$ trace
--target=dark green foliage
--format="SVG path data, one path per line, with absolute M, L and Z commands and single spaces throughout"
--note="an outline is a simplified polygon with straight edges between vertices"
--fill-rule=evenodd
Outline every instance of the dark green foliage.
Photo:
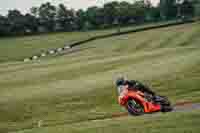
M 86 21 L 87 17 L 86 19 L 86 13 L 81 9 L 76 12 L 76 16 L 77 16 L 75 20 L 77 28 L 77 30 L 79 30 L 84 29 L 84 25 Z
M 56 11 L 56 7 L 52 5 L 48 2 L 46 3 L 41 5 L 38 10 L 39 10 L 39 17 L 40 23 L 44 28 L 45 31 L 54 31 L 55 25 L 56 25 L 55 20 Z
M 21 32 L 21 34 L 25 33 L 25 18 L 21 13 L 20 11 L 16 10 L 10 10 L 8 13 L 7 19 L 8 18 L 10 32 L 15 33 L 13 34 L 18 34 L 16 33 L 20 34 Z
M 9 26 L 8 19 L 5 17 L 0 15 L 0 36 L 4 36 L 8 34 L 9 32 Z
M 94 7 L 96 6 L 92 7 L 91 7 L 87 9 L 86 14 L 86 19 L 92 26 L 92 28 L 95 28 L 93 29 L 98 28 L 104 23 L 104 10 L 102 8 Z
M 60 4 L 57 10 L 57 14 L 56 18 L 57 24 L 58 24 L 56 28 L 58 29 L 56 30 L 67 31 L 72 31 L 74 29 L 74 25 L 75 15 L 74 10 L 69 10 L 64 6 L 66 5 Z
M 64 4 L 60 4 L 57 8 L 49 2 L 45 3 L 38 7 L 32 7 L 30 10 L 31 14 L 23 14 L 17 10 L 10 10 L 7 16 L 0 16 L 0 36 L 11 35 L 20 35 L 38 33 L 44 32 L 67 31 L 75 31 L 95 29 L 99 29 L 112 27 L 116 25 L 120 26 L 124 26 L 130 24 L 141 24 L 147 22 L 153 22 L 163 20 L 176 19 L 177 17 L 187 19 L 200 14 L 198 7 L 199 0 L 186 0 L 182 1 L 170 0 L 161 0 L 159 5 L 156 7 L 153 6 L 149 0 L 140 0 L 133 3 L 125 2 L 126 1 L 120 2 L 115 1 L 107 3 L 102 7 L 92 6 L 94 7 L 89 7 L 86 11 L 80 10 L 76 11 L 72 9 L 68 9 Z
M 160 8 L 161 18 L 165 20 L 168 19 L 175 18 L 177 14 L 176 1 L 177 0 L 161 0 L 160 3 Z
M 192 4 L 193 3 L 188 0 L 186 0 L 182 3 L 181 8 L 181 14 L 186 17 L 192 17 L 194 14 L 194 8 Z
M 34 17 L 34 16 L 30 14 L 27 14 L 24 16 L 25 20 L 25 25 L 24 25 L 28 33 L 34 33 L 38 32 L 38 27 L 39 23 L 38 19 Z

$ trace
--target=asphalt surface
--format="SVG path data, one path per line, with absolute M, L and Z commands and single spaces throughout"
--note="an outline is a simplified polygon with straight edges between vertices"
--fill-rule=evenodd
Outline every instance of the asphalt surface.
M 82 121 L 74 122 L 70 123 L 62 122 L 49 125 L 44 125 L 41 127 L 51 127 L 61 125 L 65 125 L 76 124 L 85 122 L 102 121 L 109 120 L 122 117 L 126 117 L 130 115 L 126 112 L 121 112 L 123 113 L 118 113 L 114 114 L 111 116 L 100 117 L 98 118 L 90 119 Z M 188 112 L 196 110 L 200 110 L 200 103 L 182 102 L 184 103 L 178 103 L 174 105 L 174 110 L 172 112 L 168 112 L 168 113 L 179 112 Z M 151 114 L 146 114 L 143 116 L 148 118 L 151 117 L 159 117 L 159 114 L 161 113 L 153 113 Z M 35 128 L 37 127 L 33 127 L 29 128 L 24 128 L 20 130 L 14 131 L 9 132 L 9 133 L 13 133 L 18 131 L 19 133 L 19 131 L 30 130 L 34 128 Z

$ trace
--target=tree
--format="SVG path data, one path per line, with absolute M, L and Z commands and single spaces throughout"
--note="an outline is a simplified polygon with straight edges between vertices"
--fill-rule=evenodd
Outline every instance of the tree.
M 192 4 L 193 3 L 188 0 L 184 0 L 184 1 L 181 6 L 181 15 L 187 18 L 190 17 L 194 16 L 194 8 Z
M 38 7 L 34 7 L 30 8 L 31 15 L 35 16 L 37 18 L 39 15 L 39 11 Z
M 160 10 L 161 18 L 165 20 L 166 19 L 168 19 L 175 18 L 177 15 L 176 0 L 160 0 Z
M 74 12 L 73 10 L 69 10 L 62 4 L 60 4 L 57 11 L 57 17 L 56 15 L 57 22 L 59 26 L 58 25 L 59 29 L 61 29 L 63 31 L 72 31 L 74 29 L 75 17 Z
M 84 26 L 86 22 L 87 18 L 87 16 L 85 12 L 81 9 L 79 9 L 76 14 L 77 16 L 75 20 L 77 27 L 78 30 L 83 30 L 85 27 Z
M 200 0 L 192 0 L 193 5 L 194 9 L 195 15 L 196 16 L 200 17 Z
M 150 16 L 152 21 L 159 21 L 160 19 L 160 8 L 158 7 L 152 7 L 150 11 Z
M 38 19 L 34 16 L 28 13 L 23 17 L 25 18 L 25 22 L 24 27 L 25 25 L 26 32 L 30 33 L 34 33 L 38 32 L 39 23 Z
M 22 15 L 20 11 L 16 10 L 9 10 L 8 15 L 7 14 L 8 21 L 10 28 L 10 32 L 14 34 L 24 34 L 25 32 L 25 19 L 23 15 Z
M 145 14 L 145 21 L 156 21 L 160 20 L 160 10 L 158 6 L 153 6 L 150 0 L 144 0 L 144 4 Z
M 146 17 L 147 7 L 144 2 L 145 1 L 138 1 L 133 4 L 134 11 L 135 9 L 135 14 L 134 18 L 137 23 L 139 23 L 144 22 Z
M 18 10 L 10 10 L 7 16 L 0 16 L 0 35 L 9 34 L 21 34 L 43 32 L 66 31 L 82 30 L 87 29 L 96 29 L 101 28 L 110 27 L 116 24 L 120 27 L 121 25 L 125 25 L 131 23 L 136 23 L 140 24 L 147 21 L 156 21 L 161 19 L 161 18 L 165 20 L 172 19 L 178 16 L 182 16 L 191 17 L 195 14 L 200 16 L 200 0 L 160 0 L 160 5 L 156 7 L 152 6 L 150 0 L 135 0 L 134 4 L 123 1 L 124 2 L 116 2 L 118 1 L 106 3 L 103 7 L 96 7 L 98 6 L 89 7 L 86 11 L 82 10 L 76 11 L 72 9 L 68 9 L 65 5 L 61 4 L 57 7 L 53 6 L 48 2 L 43 4 L 39 7 L 32 7 L 30 10 L 31 13 L 28 13 L 24 15 Z
M 66 7 L 64 6 L 66 5 L 60 4 L 59 5 L 59 6 L 57 10 L 57 12 L 56 19 L 59 26 L 58 26 L 60 30 L 64 31 L 67 30 L 69 25 L 68 26 L 69 17 L 70 19 L 69 13 Z
M 119 23 L 122 24 L 128 24 L 132 18 L 132 16 L 133 10 L 131 10 L 131 6 L 133 6 L 129 3 L 124 1 L 120 3 L 119 2 L 119 7 L 117 7 L 121 10 L 118 11 L 119 15 L 118 13 L 119 17 Z
M 5 17 L 0 15 L 0 36 L 4 36 L 9 34 L 9 28 L 8 19 Z
M 119 11 L 120 9 L 119 2 L 109 2 L 111 3 L 106 3 L 104 6 L 104 23 L 109 24 L 107 25 L 112 25 L 117 19 L 118 21 L 119 15 Z
M 56 23 L 55 22 L 56 11 L 56 7 L 52 5 L 50 5 L 52 4 L 48 2 L 44 4 L 43 4 L 39 7 L 38 12 L 40 23 L 46 30 L 47 31 L 54 31 Z
M 100 28 L 101 24 L 102 26 L 104 22 L 104 18 L 103 9 L 99 8 L 95 6 L 88 8 L 86 12 L 86 17 L 87 21 L 91 24 L 93 28 Z

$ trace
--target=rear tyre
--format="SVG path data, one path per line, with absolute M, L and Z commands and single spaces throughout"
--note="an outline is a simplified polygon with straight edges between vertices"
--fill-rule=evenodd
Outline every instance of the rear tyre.
M 127 109 L 129 113 L 130 114 L 136 116 L 145 114 L 144 113 L 144 109 L 143 105 L 139 104 L 141 103 L 133 99 L 130 99 L 127 103 Z
M 169 112 L 173 111 L 173 107 L 169 105 L 168 106 L 164 105 L 162 105 L 161 112 L 166 113 L 164 112 Z
M 163 100 L 160 102 L 161 108 L 161 112 L 169 112 L 173 111 L 173 107 L 172 107 L 170 102 L 167 97 L 163 97 L 162 95 Z
M 170 106 L 171 104 L 167 97 L 161 96 L 156 96 L 153 101 L 158 104 L 166 106 Z

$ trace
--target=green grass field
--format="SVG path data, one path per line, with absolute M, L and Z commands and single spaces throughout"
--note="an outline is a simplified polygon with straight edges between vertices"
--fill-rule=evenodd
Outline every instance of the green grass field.
M 20 61 L 31 56 L 41 54 L 42 52 L 46 52 L 48 50 L 55 49 L 60 47 L 64 47 L 66 45 L 70 45 L 70 44 L 75 42 L 84 40 L 96 36 L 109 34 L 118 32 L 117 31 L 117 29 L 112 29 L 94 31 L 82 32 L 60 33 L 49 34 L 36 35 L 32 36 L 18 37 L 0 38 L 0 62 Z M 133 26 L 123 27 L 122 26 L 121 31 L 126 31 L 140 28 L 158 25 L 166 24 L 174 22 L 175 21 L 168 21 L 170 22 L 165 22 L 151 23 L 143 25 Z
M 38 61 L 26 63 L 13 61 L 15 56 L 16 60 L 26 55 L 24 50 L 18 50 L 26 46 L 19 43 L 27 42 L 22 38 L 17 38 L 13 40 L 8 39 L 0 40 L 7 42 L 11 41 L 13 45 L 13 51 L 11 55 L 2 50 L 0 57 L 6 62 L 0 64 L 0 133 L 14 132 L 19 133 L 57 133 L 80 132 L 84 133 L 101 132 L 134 132 L 138 133 L 142 132 L 149 133 L 160 132 L 167 133 L 171 132 L 180 133 L 191 133 L 199 131 L 200 114 L 198 111 L 179 113 L 159 114 L 156 116 L 126 117 L 96 121 L 91 121 L 91 119 L 108 118 L 114 113 L 127 112 L 122 108 L 118 106 L 117 99 L 117 94 L 113 82 L 116 77 L 120 75 L 125 75 L 131 79 L 136 79 L 142 81 L 153 88 L 159 94 L 168 96 L 174 103 L 182 101 L 200 102 L 200 66 L 200 40 L 199 36 L 200 30 L 200 23 L 195 23 L 153 30 L 94 41 L 80 46 L 80 48 L 87 49 L 67 55 L 44 59 Z M 43 36 L 38 36 L 47 47 L 55 44 L 44 40 L 49 40 L 55 35 Z M 70 34 L 68 39 L 79 38 L 78 34 L 74 35 Z M 34 49 L 43 47 L 38 46 L 40 42 L 38 38 Z M 37 127 L 39 121 L 43 122 L 40 128 Z M 55 36 L 65 36 L 65 33 L 56 35 Z M 61 43 L 64 42 L 61 38 Z M 10 42 L 9 47 L 11 48 Z

